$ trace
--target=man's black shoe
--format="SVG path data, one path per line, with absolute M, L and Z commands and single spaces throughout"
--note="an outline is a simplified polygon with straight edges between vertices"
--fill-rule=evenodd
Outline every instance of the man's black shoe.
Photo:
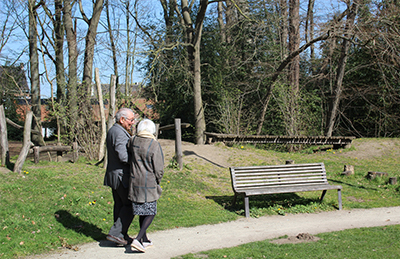
M 107 235 L 107 240 L 111 241 L 120 245 L 124 245 L 124 246 L 128 244 L 128 242 L 123 238 L 116 237 L 111 235 Z

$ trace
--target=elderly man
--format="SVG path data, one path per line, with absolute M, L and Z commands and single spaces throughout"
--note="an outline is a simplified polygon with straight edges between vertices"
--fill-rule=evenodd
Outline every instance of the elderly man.
M 126 245 L 132 242 L 132 240 L 127 233 L 130 225 L 134 217 L 132 209 L 132 204 L 128 199 L 128 192 L 130 173 L 130 167 L 128 161 L 128 156 L 127 143 L 131 136 L 131 129 L 135 121 L 135 116 L 133 110 L 126 108 L 122 108 L 116 113 L 115 118 L 116 122 L 110 129 L 107 134 L 106 142 L 107 144 L 108 160 L 107 167 L 104 179 L 104 185 L 111 187 L 114 203 L 113 213 L 114 223 L 107 236 L 108 240 L 121 245 Z

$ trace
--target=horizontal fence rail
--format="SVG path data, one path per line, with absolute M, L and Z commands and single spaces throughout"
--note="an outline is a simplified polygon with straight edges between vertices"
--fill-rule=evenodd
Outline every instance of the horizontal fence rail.
M 320 145 L 332 145 L 336 148 L 350 148 L 352 141 L 356 137 L 352 136 L 336 136 L 332 137 L 318 136 L 292 136 L 294 137 L 286 136 L 257 135 L 242 135 L 226 134 L 205 132 L 206 139 L 206 143 L 209 144 L 216 142 L 231 143 L 243 143 L 266 144 L 297 144 Z

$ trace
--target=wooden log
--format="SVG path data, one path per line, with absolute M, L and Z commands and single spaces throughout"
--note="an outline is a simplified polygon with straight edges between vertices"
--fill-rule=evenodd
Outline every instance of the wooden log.
M 181 119 L 179 118 L 175 118 L 175 131 L 176 135 L 175 144 L 175 151 L 177 162 L 179 166 L 179 169 L 182 170 L 183 166 L 182 156 L 182 152 L 181 133 Z
M 61 146 L 55 145 L 53 146 L 34 146 L 37 147 L 39 150 L 39 152 L 44 152 L 55 151 L 59 151 L 63 152 L 70 151 L 73 149 L 71 146 Z
M 34 153 L 34 161 L 35 163 L 39 163 L 40 159 L 40 152 L 46 152 L 53 151 L 57 151 L 57 155 L 58 157 L 60 153 L 73 150 L 71 146 L 62 146 L 58 145 L 56 146 L 36 146 L 29 150 L 30 153 Z M 59 158 L 57 157 L 57 161 L 61 161 L 61 157 Z M 51 157 L 50 158 L 51 160 Z
M 6 122 L 11 126 L 18 129 L 24 129 L 24 126 L 21 126 L 7 118 L 6 117 Z M 32 130 L 31 128 L 31 133 L 34 134 L 40 134 L 41 136 L 41 132 L 40 132 L 36 130 Z
M 369 173 L 368 171 L 367 178 L 369 179 L 373 179 L 377 177 L 387 176 L 389 175 L 385 172 L 380 172 L 370 171 Z
M 33 144 L 31 141 L 31 136 L 30 138 L 31 132 L 31 128 L 33 116 L 33 112 L 32 111 L 28 111 L 26 115 L 24 130 L 23 139 L 23 146 L 20 153 L 14 166 L 14 170 L 12 171 L 19 173 L 20 175 L 22 167 L 25 161 L 30 148 Z
M 8 141 L 7 130 L 5 113 L 3 105 L 0 105 L 0 144 L 1 158 L 0 163 L 1 161 L 1 166 L 5 166 L 9 165 L 9 150 Z
M 171 124 L 169 125 L 164 126 L 160 127 L 159 126 L 159 131 L 168 130 L 175 129 L 175 124 Z M 186 128 L 190 127 L 190 124 L 188 123 L 181 123 L 181 128 Z

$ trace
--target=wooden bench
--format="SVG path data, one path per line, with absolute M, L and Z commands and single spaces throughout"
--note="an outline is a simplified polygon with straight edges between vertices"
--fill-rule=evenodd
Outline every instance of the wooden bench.
M 342 210 L 342 205 L 341 192 L 342 186 L 338 185 L 330 185 L 327 180 L 325 167 L 323 163 L 311 163 L 307 164 L 294 164 L 278 165 L 258 166 L 230 167 L 232 187 L 235 194 L 233 204 L 234 206 L 238 195 L 244 195 L 245 216 L 249 218 L 249 196 L 258 195 L 288 193 L 311 191 L 323 191 L 319 201 L 322 201 L 325 195 L 327 190 L 338 190 L 338 196 L 339 210 Z

